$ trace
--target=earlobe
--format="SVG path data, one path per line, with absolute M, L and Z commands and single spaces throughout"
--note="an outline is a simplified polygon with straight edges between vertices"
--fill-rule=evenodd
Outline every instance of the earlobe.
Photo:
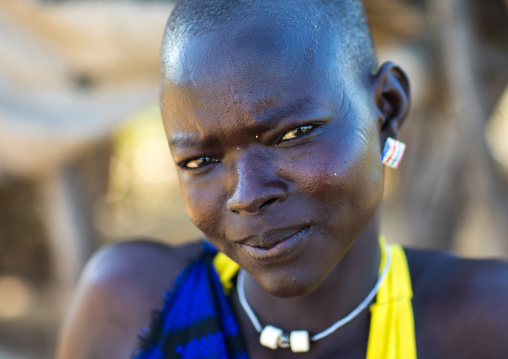
M 382 143 L 389 137 L 396 138 L 401 127 L 408 114 L 410 106 L 410 89 L 408 77 L 403 70 L 392 62 L 388 62 L 382 65 L 375 77 L 373 95 L 378 110 Z

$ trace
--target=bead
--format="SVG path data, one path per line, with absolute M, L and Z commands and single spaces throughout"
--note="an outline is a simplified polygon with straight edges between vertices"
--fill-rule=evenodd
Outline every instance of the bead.
M 292 352 L 298 353 L 299 352 L 308 352 L 310 348 L 310 344 L 309 335 L 307 331 L 303 330 L 299 331 L 292 331 L 290 334 L 290 344 Z
M 290 335 L 289 333 L 285 333 L 279 337 L 278 340 L 278 346 L 281 348 L 285 349 L 290 348 Z
M 284 332 L 280 329 L 270 325 L 269 325 L 264 328 L 263 329 L 260 335 L 260 344 L 273 350 L 277 349 L 278 347 L 278 340 L 279 338 L 283 333 Z
M 389 137 L 386 140 L 381 159 L 382 163 L 392 168 L 397 168 L 403 156 L 405 149 L 406 145 L 402 142 Z

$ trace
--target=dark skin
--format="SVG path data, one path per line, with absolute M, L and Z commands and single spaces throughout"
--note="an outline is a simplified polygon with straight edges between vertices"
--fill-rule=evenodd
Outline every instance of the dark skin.
M 409 86 L 404 72 L 392 63 L 385 64 L 375 73 L 353 71 L 344 65 L 348 60 L 338 44 L 337 55 L 302 59 L 298 54 L 311 45 L 299 33 L 299 29 L 277 28 L 272 18 L 254 22 L 244 21 L 236 32 L 217 31 L 192 38 L 174 60 L 169 60 L 163 69 L 162 102 L 163 118 L 174 159 L 179 168 L 180 185 L 189 217 L 215 246 L 240 264 L 247 272 L 245 287 L 247 297 L 262 324 L 272 324 L 287 330 L 306 329 L 313 333 L 321 332 L 362 302 L 376 280 L 380 261 L 378 209 L 383 193 L 383 169 L 380 159 L 382 145 L 387 137 L 396 137 L 409 109 Z M 62 336 L 58 358 L 126 358 L 133 351 L 138 330 L 148 324 L 150 311 L 161 306 L 161 296 L 185 265 L 200 254 L 200 246 L 168 247 L 148 242 L 136 242 L 110 247 L 100 252 L 87 268 L 74 306 Z M 508 266 L 505 262 L 465 260 L 443 253 L 406 250 L 414 292 L 413 304 L 418 358 L 505 358 L 508 351 Z M 310 353 L 296 355 L 301 358 L 366 358 L 370 315 L 366 309 L 354 320 L 328 337 L 312 344 Z M 289 350 L 272 351 L 259 345 L 258 336 L 233 293 L 231 300 L 251 358 L 295 358 Z M 283 43 L 291 49 L 281 57 L 274 49 L 274 43 Z

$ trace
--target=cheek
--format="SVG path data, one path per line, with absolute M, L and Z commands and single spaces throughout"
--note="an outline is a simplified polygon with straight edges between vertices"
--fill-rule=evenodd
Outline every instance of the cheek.
M 180 187 L 186 211 L 190 219 L 196 227 L 202 231 L 207 237 L 213 237 L 220 221 L 220 216 L 217 214 L 221 213 L 219 207 L 223 202 L 220 193 L 221 193 L 220 188 L 217 188 L 217 184 L 220 183 L 218 179 L 213 184 L 208 184 L 203 181 L 197 180 L 185 180 L 184 178 L 180 178 Z
M 337 137 L 342 140 L 326 139 L 291 161 L 291 166 L 286 168 L 286 175 L 291 177 L 298 190 L 308 196 L 321 201 L 323 205 L 331 207 L 336 210 L 342 207 L 361 207 L 365 208 L 376 207 L 379 203 L 382 193 L 383 184 L 382 167 L 376 146 L 369 144 L 355 136 L 342 135 Z

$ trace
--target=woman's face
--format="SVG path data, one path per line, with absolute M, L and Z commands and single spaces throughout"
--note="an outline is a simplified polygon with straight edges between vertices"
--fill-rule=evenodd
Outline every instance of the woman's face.
M 241 265 L 267 290 L 276 296 L 287 297 L 306 294 L 315 289 L 338 263 L 371 220 L 380 202 L 383 188 L 383 172 L 380 158 L 379 129 L 375 105 L 371 103 L 368 88 L 346 76 L 333 75 L 292 51 L 282 56 L 266 51 L 269 34 L 260 34 L 260 40 L 219 47 L 209 45 L 209 39 L 190 48 L 178 61 L 185 70 L 178 75 L 167 73 L 162 89 L 162 111 L 171 151 L 178 168 L 181 189 L 187 211 L 192 221 L 216 247 Z

